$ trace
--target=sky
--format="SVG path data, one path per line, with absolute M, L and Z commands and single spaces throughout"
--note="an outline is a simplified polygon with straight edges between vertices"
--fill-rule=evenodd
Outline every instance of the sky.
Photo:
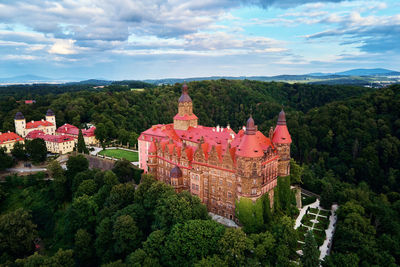
M 96 78 L 117 80 L 201 77 L 210 76 L 268 76 L 284 74 L 302 74 L 316 72 L 332 73 L 355 68 L 386 68 L 400 71 L 400 0 L 345 0 L 172 0 L 0 0 L 0 78 L 29 74 L 60 79 L 83 79 Z

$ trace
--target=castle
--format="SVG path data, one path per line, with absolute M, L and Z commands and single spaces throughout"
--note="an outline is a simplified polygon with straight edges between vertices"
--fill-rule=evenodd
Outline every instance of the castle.
M 26 123 L 26 119 L 21 112 L 17 112 L 14 118 L 15 128 L 17 134 L 29 140 L 39 138 L 44 140 L 48 151 L 54 153 L 65 154 L 73 151 L 75 147 L 78 138 L 79 130 L 76 126 L 65 124 L 57 129 L 56 128 L 56 117 L 54 113 L 51 109 L 48 109 L 46 113 L 45 118 L 39 121 L 33 121 Z M 89 129 L 83 129 L 82 132 L 86 145 L 94 145 L 98 142 L 95 136 L 94 132 L 96 128 L 92 127 Z
M 274 191 L 278 176 L 286 176 L 290 174 L 290 150 L 291 138 L 286 125 L 285 114 L 283 110 L 279 113 L 278 122 L 274 130 L 270 130 L 269 137 L 264 136 L 257 128 L 252 117 L 248 119 L 246 127 L 236 133 L 229 127 L 207 127 L 198 125 L 198 118 L 193 112 L 193 104 L 188 92 L 188 87 L 184 83 L 178 105 L 178 112 L 174 118 L 173 124 L 163 124 L 155 125 L 140 134 L 138 139 L 139 151 L 139 165 L 145 172 L 153 175 L 157 180 L 162 181 L 170 185 L 178 192 L 186 190 L 199 197 L 207 207 L 209 211 L 230 219 L 235 219 L 235 201 L 243 197 L 255 200 L 268 193 L 272 204 Z

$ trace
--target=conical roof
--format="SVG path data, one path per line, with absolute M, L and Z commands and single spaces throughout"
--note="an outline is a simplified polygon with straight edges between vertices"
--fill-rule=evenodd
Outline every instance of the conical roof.
M 182 177 L 182 173 L 181 169 L 177 166 L 175 166 L 172 170 L 171 168 L 170 174 L 170 178 L 180 178 Z
M 55 113 L 50 109 L 48 109 L 46 115 L 47 116 L 55 116 Z
M 17 112 L 14 118 L 15 120 L 19 120 L 24 119 L 24 116 L 21 112 Z
M 287 128 L 286 123 L 286 118 L 285 113 L 282 108 L 282 111 L 279 113 L 277 125 L 275 129 L 273 134 L 272 141 L 275 144 L 288 144 L 292 143 L 291 137 Z

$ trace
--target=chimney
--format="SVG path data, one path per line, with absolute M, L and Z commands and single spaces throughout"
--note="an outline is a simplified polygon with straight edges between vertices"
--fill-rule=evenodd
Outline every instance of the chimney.
M 220 128 L 219 124 L 218 126 L 217 124 L 217 132 L 219 132 Z
M 228 124 L 226 128 L 229 129 L 230 129 L 230 125 Z

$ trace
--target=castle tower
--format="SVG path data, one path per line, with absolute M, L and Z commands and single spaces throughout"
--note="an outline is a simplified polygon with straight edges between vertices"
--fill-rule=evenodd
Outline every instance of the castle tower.
M 181 192 L 184 188 L 183 187 L 183 174 L 181 169 L 177 166 L 176 166 L 170 170 L 170 185 L 174 188 L 177 193 Z
M 148 162 L 147 160 L 148 173 L 153 175 L 154 178 L 157 179 L 157 148 L 155 142 L 156 141 L 152 141 L 149 148 L 148 153 Z
M 188 88 L 185 82 L 182 88 L 182 94 L 179 99 L 178 108 L 178 114 L 175 115 L 174 120 L 174 129 L 179 130 L 187 130 L 190 126 L 193 127 L 197 127 L 198 123 L 198 119 L 197 117 L 193 112 L 193 105 L 192 100 L 189 95 L 188 92 Z
M 278 164 L 278 176 L 286 176 L 290 175 L 290 146 L 292 142 L 291 137 L 287 128 L 286 124 L 286 120 L 285 113 L 283 110 L 279 113 L 277 125 L 274 130 L 272 138 L 272 142 L 276 148 L 280 157 Z
M 249 198 L 255 200 L 262 196 L 261 188 L 262 182 L 262 166 L 261 166 L 264 155 L 263 149 L 260 144 L 256 135 L 257 127 L 254 122 L 253 117 L 252 119 L 251 115 L 247 122 L 246 129 L 245 133 L 236 151 L 237 167 L 237 194 L 238 198 L 243 197 Z
M 48 109 L 45 117 L 46 121 L 51 122 L 54 126 L 55 127 L 50 127 L 49 131 L 49 135 L 50 134 L 54 135 L 56 130 L 56 118 L 54 112 L 50 109 Z
M 23 137 L 24 137 L 27 135 L 26 130 L 26 120 L 21 112 L 17 112 L 14 118 L 15 128 L 15 132 L 19 135 Z

